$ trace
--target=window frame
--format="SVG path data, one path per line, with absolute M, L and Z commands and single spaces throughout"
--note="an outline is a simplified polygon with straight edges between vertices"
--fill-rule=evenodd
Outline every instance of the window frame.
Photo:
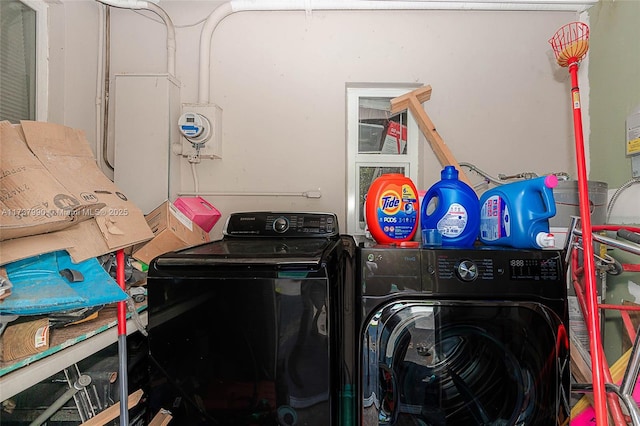
M 414 183 L 418 182 L 420 168 L 419 143 L 419 128 L 411 113 L 407 113 L 407 154 L 358 153 L 359 137 L 359 107 L 361 98 L 387 98 L 392 99 L 407 93 L 421 86 L 420 84 L 405 84 L 367 85 L 355 84 L 346 86 L 347 162 L 347 207 L 346 211 L 347 225 L 347 233 L 351 235 L 365 235 L 365 229 L 361 225 L 359 219 L 360 169 L 364 167 L 404 167 L 405 173 Z
M 49 62 L 48 49 L 49 51 L 48 28 L 48 5 L 45 0 L 15 0 L 35 12 L 35 32 L 34 36 L 35 46 L 35 60 L 33 81 L 35 82 L 35 87 L 29 95 L 28 101 L 32 106 L 33 116 L 36 121 L 47 121 L 48 115 L 48 84 Z M 31 117 L 24 117 L 21 119 L 31 119 Z
M 48 85 L 49 63 L 48 17 L 48 5 L 45 0 L 18 0 L 36 12 L 36 89 L 35 93 L 36 121 L 47 121 L 48 115 Z

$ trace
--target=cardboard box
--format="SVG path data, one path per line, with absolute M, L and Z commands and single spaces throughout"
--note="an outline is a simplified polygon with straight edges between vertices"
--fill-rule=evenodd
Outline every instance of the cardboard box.
M 128 199 L 98 167 L 83 132 L 79 130 L 56 124 L 30 121 L 22 121 L 19 127 L 6 122 L 0 122 L 0 148 L 2 152 L 1 193 L 5 193 L 6 188 L 22 188 L 22 194 L 33 193 L 36 187 L 40 195 L 19 198 L 13 197 L 9 207 L 3 198 L 2 209 L 32 209 L 39 198 L 43 200 L 38 206 L 38 221 L 22 229 L 20 234 L 15 234 L 15 219 L 7 215 L 0 219 L 0 226 L 3 236 L 0 240 L 0 265 L 45 253 L 63 249 L 68 251 L 73 261 L 78 262 L 149 240 L 154 237 L 140 209 Z M 5 155 L 6 145 L 22 154 L 22 165 L 5 160 L 9 155 Z M 59 211 L 66 211 L 67 206 L 75 209 L 68 215 L 62 214 L 64 225 L 57 217 Z M 38 186 L 31 186 L 46 176 L 51 179 Z M 29 152 L 18 149 L 20 140 L 24 142 Z M 78 204 L 74 206 L 72 199 L 78 200 Z M 43 211 L 51 212 L 47 216 Z
M 146 215 L 147 222 L 153 233 L 155 238 L 148 242 L 135 247 L 132 256 L 143 263 L 148 264 L 156 257 L 162 254 L 169 252 L 203 243 L 209 241 L 209 234 L 194 223 L 180 211 L 171 202 L 167 201 Z
M 12 361 L 30 355 L 45 351 L 49 346 L 49 322 L 48 318 L 42 318 L 24 322 L 13 325 L 8 325 L 2 335 L 0 349 L 0 357 L 3 362 Z
M 0 125 L 0 146 L 2 154 L 0 160 L 0 241 L 51 232 L 67 228 L 74 225 L 80 221 L 90 219 L 95 214 L 96 208 L 101 208 L 105 205 L 92 202 L 83 202 L 74 196 L 45 168 L 41 162 L 28 147 L 20 127 L 16 127 L 4 120 Z
M 221 213 L 211 204 L 198 195 L 197 197 L 178 197 L 174 203 L 175 206 L 190 219 L 204 230 L 209 233 L 221 216 Z

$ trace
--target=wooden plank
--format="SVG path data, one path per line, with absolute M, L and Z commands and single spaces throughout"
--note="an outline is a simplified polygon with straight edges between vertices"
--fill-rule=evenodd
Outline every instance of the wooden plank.
M 120 416 L 120 405 L 121 404 L 117 403 L 107 408 L 85 422 L 80 425 L 82 426 L 102 426 L 116 418 Z M 127 406 L 128 410 L 129 410 L 137 405 L 141 399 L 143 395 L 143 391 L 140 389 L 133 393 L 128 396 L 127 401 Z
M 162 409 L 156 414 L 149 424 L 149 426 L 165 426 L 171 421 L 172 417 L 170 412 L 166 410 Z
M 423 103 L 429 100 L 431 96 L 432 90 L 431 85 L 427 85 L 420 88 L 414 90 L 408 93 L 392 99 L 391 102 L 391 113 L 395 114 L 408 109 L 409 107 L 409 102 L 410 98 L 415 97 L 418 99 L 419 103 Z
M 459 179 L 473 188 L 472 185 L 465 172 L 461 169 L 459 164 L 438 132 L 434 124 L 425 111 L 422 105 L 423 100 L 430 99 L 432 88 L 428 85 L 391 100 L 391 113 L 398 112 L 405 109 L 408 109 L 416 121 L 421 131 L 429 143 L 440 164 L 442 167 L 450 165 L 455 167 L 459 173 Z
M 418 123 L 418 125 L 431 147 L 442 167 L 449 165 L 453 166 L 459 171 L 459 179 L 472 187 L 471 183 L 466 175 L 444 141 L 436 130 L 435 126 L 417 99 L 415 97 L 410 99 L 409 105 L 409 109 Z
M 591 369 L 582 355 L 580 350 L 572 340 L 570 344 L 571 371 L 574 376 L 578 381 L 583 383 L 587 383 L 591 381 L 592 373 Z
M 579 347 L 571 340 L 570 345 L 571 373 L 579 383 L 590 383 L 592 379 L 592 372 L 583 356 Z M 595 407 L 593 397 L 591 394 L 586 394 L 579 400 L 580 406 L 576 409 L 577 405 L 572 408 L 572 418 L 580 412 L 573 413 L 573 409 L 579 410 L 582 411 L 589 404 Z
M 613 381 L 617 383 L 621 380 L 623 376 L 630 358 L 631 353 L 632 349 L 628 349 L 610 368 L 610 370 Z M 571 413 L 572 418 L 577 416 L 585 409 L 589 406 L 589 400 L 585 394 L 572 408 Z M 591 382 L 591 375 L 586 382 L 587 383 Z

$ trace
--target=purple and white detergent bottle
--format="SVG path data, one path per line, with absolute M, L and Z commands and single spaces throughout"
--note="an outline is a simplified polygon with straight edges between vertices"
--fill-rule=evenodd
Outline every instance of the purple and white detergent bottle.
M 555 174 L 506 184 L 487 190 L 480 198 L 480 241 L 485 244 L 507 246 L 517 248 L 549 248 L 555 246 L 555 239 L 549 231 L 549 218 L 556 215 L 556 206 L 553 194 L 553 188 L 559 183 Z

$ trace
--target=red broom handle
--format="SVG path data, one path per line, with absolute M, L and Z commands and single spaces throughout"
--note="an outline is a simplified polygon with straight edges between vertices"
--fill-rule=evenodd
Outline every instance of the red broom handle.
M 126 292 L 125 273 L 124 265 L 125 259 L 123 250 L 118 250 L 116 253 L 116 280 L 119 286 Z M 117 315 L 118 331 L 118 335 L 126 335 L 126 313 L 127 311 L 126 306 L 126 302 L 118 302 L 117 307 Z
M 127 353 L 126 342 L 127 330 L 126 323 L 127 319 L 126 316 L 127 312 L 126 301 L 121 301 L 117 303 L 117 318 L 118 340 L 119 368 L 120 409 L 120 426 L 128 426 L 129 422 L 128 409 L 128 386 L 127 363 Z M 116 251 L 116 278 L 117 284 L 121 287 L 123 291 L 126 291 L 125 266 L 125 260 L 124 251 L 121 249 Z
M 607 425 L 607 410 L 605 394 L 605 383 L 603 374 L 604 356 L 601 343 L 600 324 L 600 318 L 597 299 L 597 290 L 595 282 L 595 265 L 588 190 L 582 122 L 580 95 L 578 83 L 578 62 L 569 65 L 569 72 L 571 76 L 571 98 L 573 110 L 574 131 L 578 178 L 579 207 L 581 222 L 586 302 L 588 311 L 587 320 L 587 327 L 589 335 L 592 364 L 592 378 L 594 390 L 594 407 L 597 425 Z

